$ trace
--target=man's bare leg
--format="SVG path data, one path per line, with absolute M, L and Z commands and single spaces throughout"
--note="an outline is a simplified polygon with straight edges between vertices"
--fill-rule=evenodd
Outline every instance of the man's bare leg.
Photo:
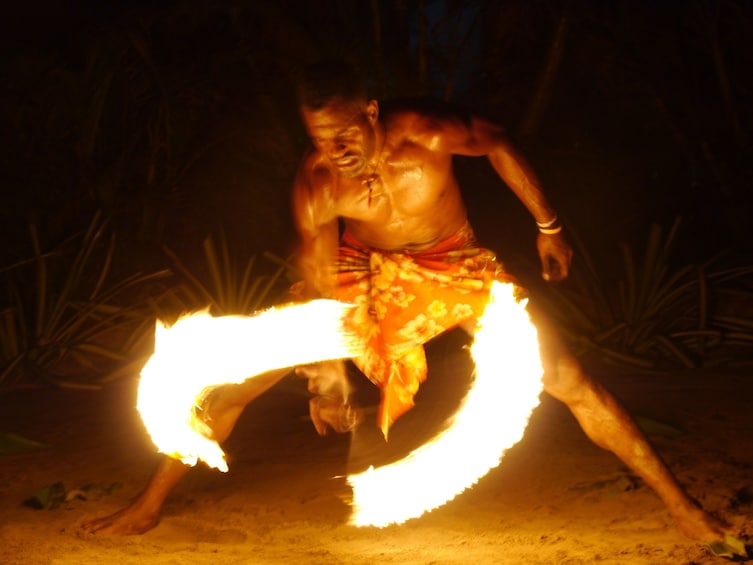
M 134 535 L 144 533 L 157 525 L 164 501 L 179 481 L 191 468 L 180 461 L 164 456 L 146 487 L 128 506 L 111 515 L 84 523 L 83 528 L 86 532 L 104 535 Z M 289 368 L 259 375 L 239 385 L 229 385 L 220 387 L 213 392 L 206 408 L 207 415 L 205 421 L 213 433 L 215 440 L 221 443 L 230 435 L 241 413 L 250 402 L 265 392 L 290 372 Z
M 720 519 L 706 512 L 697 505 L 680 484 L 630 415 L 611 393 L 585 373 L 579 363 L 567 350 L 557 332 L 545 318 L 534 310 L 534 320 L 538 329 L 545 375 L 543 379 L 544 390 L 567 405 L 589 438 L 597 445 L 612 452 L 649 485 L 663 501 L 676 522 L 679 530 L 688 537 L 703 542 L 722 540 L 731 527 Z

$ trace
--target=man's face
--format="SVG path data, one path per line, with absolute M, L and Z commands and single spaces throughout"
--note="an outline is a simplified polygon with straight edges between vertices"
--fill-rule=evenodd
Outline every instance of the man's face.
M 348 101 L 336 96 L 322 109 L 314 110 L 304 107 L 301 111 L 304 124 L 315 148 L 330 161 L 341 176 L 350 178 L 358 176 L 364 172 L 370 159 L 374 156 L 376 135 L 374 126 L 377 118 L 377 105 L 375 101 L 362 102 Z

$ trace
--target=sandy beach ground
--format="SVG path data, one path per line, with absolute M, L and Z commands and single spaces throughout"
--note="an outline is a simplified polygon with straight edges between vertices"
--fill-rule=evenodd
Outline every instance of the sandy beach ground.
M 47 447 L 0 456 L 0 561 L 3 565 L 200 564 L 212 565 L 293 563 L 328 564 L 519 564 L 702 565 L 725 562 L 700 545 L 683 537 L 654 493 L 633 476 L 613 456 L 590 443 L 566 408 L 544 394 L 521 441 L 508 451 L 500 466 L 448 504 L 419 518 L 381 529 L 349 526 L 348 486 L 343 476 L 359 467 L 401 456 L 425 440 L 455 407 L 469 380 L 466 355 L 451 335 L 429 345 L 430 378 L 417 396 L 417 407 L 394 426 L 389 445 L 383 445 L 371 416 L 355 434 L 317 436 L 308 418 L 306 384 L 290 375 L 249 407 L 226 445 L 231 471 L 226 475 L 199 465 L 181 482 L 167 502 L 161 523 L 145 535 L 129 537 L 94 537 L 81 533 L 82 522 L 118 510 L 140 491 L 159 460 L 135 409 L 137 380 L 135 375 L 99 392 L 72 390 L 17 390 L 0 394 L 0 430 L 42 442 Z M 634 376 L 604 368 L 597 376 L 647 425 L 654 443 L 692 495 L 710 510 L 720 514 L 750 536 L 753 519 L 753 378 L 743 372 L 702 370 L 654 376 Z M 74 498 L 52 509 L 38 510 L 23 504 L 44 487 L 58 483 Z M 372 405 L 376 396 L 366 383 L 361 383 L 360 401 Z M 77 489 L 88 495 L 86 499 L 75 496 Z

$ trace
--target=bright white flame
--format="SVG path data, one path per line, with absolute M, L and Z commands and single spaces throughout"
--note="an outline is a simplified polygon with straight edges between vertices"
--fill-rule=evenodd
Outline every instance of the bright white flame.
M 531 322 L 523 302 L 515 300 L 513 284 L 494 282 L 489 302 L 480 321 L 471 349 L 475 367 L 475 379 L 462 404 L 444 431 L 400 461 L 348 477 L 348 481 L 353 490 L 353 512 L 350 523 L 357 526 L 383 526 L 408 520 L 440 506 L 474 484 L 490 470 L 498 465 L 506 450 L 521 439 L 532 411 L 539 403 L 542 370 L 536 329 Z
M 194 416 L 194 407 L 208 387 L 242 382 L 268 371 L 328 360 L 354 357 L 360 353 L 359 342 L 343 329 L 343 317 L 351 306 L 333 300 L 314 300 L 306 303 L 271 309 L 252 316 L 231 316 L 213 317 L 206 313 L 200 313 L 183 318 L 170 327 L 157 322 L 154 353 L 141 372 L 137 406 L 147 430 L 159 451 L 190 465 L 201 459 L 210 466 L 224 471 L 228 470 L 223 451 L 210 436 L 208 427 Z

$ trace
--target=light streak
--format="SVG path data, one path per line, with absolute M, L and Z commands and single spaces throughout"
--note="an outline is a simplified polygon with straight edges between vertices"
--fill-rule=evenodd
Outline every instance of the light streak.
M 434 438 L 397 462 L 350 476 L 347 480 L 353 489 L 351 524 L 358 526 L 385 526 L 417 517 L 444 504 L 469 487 L 499 464 L 506 450 L 521 439 L 532 411 L 539 403 L 542 370 L 536 329 L 531 322 L 523 301 L 516 301 L 513 284 L 494 282 L 489 303 L 479 323 L 471 349 L 475 367 L 475 377 L 470 389 L 457 412 L 448 422 L 448 426 Z
M 204 312 L 182 318 L 169 327 L 157 322 L 154 353 L 141 371 L 137 407 L 148 432 L 159 451 L 190 465 L 195 465 L 199 459 L 224 472 L 228 470 L 223 451 L 211 437 L 211 430 L 196 414 L 195 408 L 208 388 L 228 384 L 237 384 L 269 371 L 327 360 L 354 357 L 360 353 L 360 342 L 343 330 L 343 318 L 351 306 L 331 300 L 314 300 L 309 302 L 271 309 L 252 316 L 229 316 L 213 317 Z

